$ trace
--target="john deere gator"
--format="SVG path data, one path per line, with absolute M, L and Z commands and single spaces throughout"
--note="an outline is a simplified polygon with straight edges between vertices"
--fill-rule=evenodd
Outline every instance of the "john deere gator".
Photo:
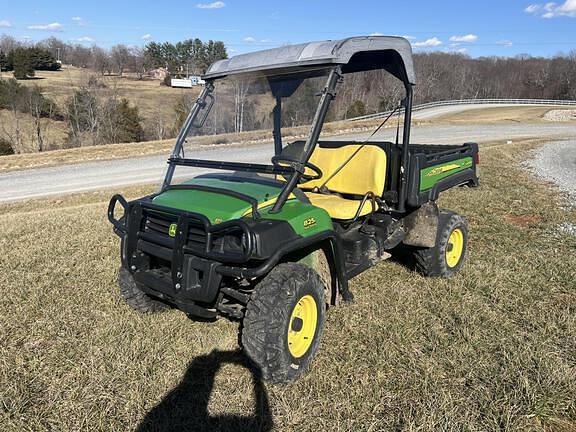
M 472 142 L 459 145 L 423 145 L 409 142 L 415 78 L 410 42 L 400 37 L 355 37 L 341 40 L 305 43 L 235 56 L 212 64 L 204 76 L 205 84 L 177 138 L 158 192 L 129 202 L 118 194 L 111 199 L 107 215 L 121 241 L 121 265 L 118 278 L 120 293 L 130 307 L 142 312 L 155 312 L 174 307 L 193 317 L 208 321 L 223 317 L 240 321 L 242 349 L 265 379 L 278 383 L 294 379 L 305 371 L 319 348 L 328 306 L 354 301 L 348 281 L 402 249 L 412 257 L 415 268 L 427 276 L 452 277 L 462 268 L 467 251 L 468 229 L 465 219 L 453 212 L 439 209 L 436 202 L 441 192 L 457 186 L 477 186 L 478 146 Z M 327 137 L 322 127 L 352 100 L 339 100 L 339 90 L 353 88 L 355 74 L 370 73 L 374 81 L 388 73 L 397 79 L 404 96 L 395 111 L 372 122 L 372 132 Z M 398 128 L 382 128 L 390 116 L 398 119 Z M 388 131 L 395 131 L 396 139 L 378 139 Z M 213 135 L 212 145 L 206 145 L 206 135 Z M 363 296 L 359 286 L 356 295 Z

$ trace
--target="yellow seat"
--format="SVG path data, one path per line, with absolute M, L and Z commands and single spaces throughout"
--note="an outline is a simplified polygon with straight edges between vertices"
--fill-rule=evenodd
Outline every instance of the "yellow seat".
M 348 220 L 353 219 L 355 216 L 361 203 L 361 200 L 346 199 L 336 195 L 331 195 L 309 192 L 305 192 L 305 194 L 309 199 L 312 205 L 325 209 L 333 219 Z M 371 200 L 367 200 L 362 207 L 360 214 L 361 217 L 372 212 L 372 204 Z
M 301 184 L 300 188 L 306 191 L 310 191 L 314 188 L 323 185 L 327 178 L 333 175 L 326 185 L 329 191 L 348 196 L 348 198 L 343 198 L 337 195 L 328 195 L 310 192 L 305 192 L 312 204 L 326 210 L 333 219 L 351 220 L 355 215 L 361 203 L 362 199 L 368 192 L 372 192 L 376 197 L 382 196 L 384 190 L 387 164 L 387 155 L 383 149 L 375 145 L 348 144 L 337 147 L 323 147 L 317 146 L 310 158 L 310 162 L 320 168 L 323 174 L 322 178 Z M 368 199 L 359 215 L 366 215 L 372 211 L 372 204 Z M 334 174 L 346 161 L 348 161 L 340 171 Z

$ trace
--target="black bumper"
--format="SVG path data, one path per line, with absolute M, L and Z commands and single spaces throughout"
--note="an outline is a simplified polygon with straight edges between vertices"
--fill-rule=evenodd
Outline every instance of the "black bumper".
M 187 313 L 204 318 L 216 317 L 220 290 L 224 278 L 235 279 L 252 279 L 266 275 L 285 255 L 328 242 L 332 245 L 329 249 L 335 264 L 338 289 L 345 300 L 351 300 L 340 239 L 334 231 L 327 231 L 305 238 L 298 236 L 287 222 L 264 220 L 236 220 L 212 226 L 204 215 L 154 205 L 150 197 L 128 202 L 118 194 L 109 201 L 108 217 L 121 239 L 122 264 L 133 276 L 144 292 L 172 304 Z M 228 254 L 218 247 L 222 235 L 231 232 L 240 233 L 247 240 L 242 242 L 242 249 Z M 118 203 L 124 208 L 124 218 L 115 219 L 115 208 Z M 168 235 L 171 230 L 174 235 Z

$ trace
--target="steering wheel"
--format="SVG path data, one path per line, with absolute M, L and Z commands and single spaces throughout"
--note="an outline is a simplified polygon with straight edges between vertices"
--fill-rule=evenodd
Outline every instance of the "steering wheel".
M 304 162 L 303 165 L 308 168 L 314 172 L 314 174 L 310 174 L 302 173 L 299 183 L 303 183 L 314 180 L 320 179 L 323 175 L 321 169 L 315 165 L 309 162 Z M 282 163 L 291 166 L 295 164 L 301 164 L 301 162 L 293 158 L 283 155 L 279 155 L 272 157 L 271 161 L 275 165 L 282 165 Z

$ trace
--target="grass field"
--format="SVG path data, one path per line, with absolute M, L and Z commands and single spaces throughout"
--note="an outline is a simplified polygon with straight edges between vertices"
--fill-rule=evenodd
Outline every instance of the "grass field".
M 87 84 L 90 76 L 96 77 L 110 89 L 117 90 L 119 97 L 127 98 L 132 104 L 138 107 L 139 111 L 145 122 L 150 121 L 159 116 L 171 126 L 174 118 L 174 106 L 179 96 L 183 94 L 193 92 L 197 93 L 197 89 L 181 89 L 161 86 L 159 80 L 139 80 L 131 76 L 119 77 L 115 75 L 107 76 L 102 76 L 95 72 L 87 69 L 78 68 L 71 66 L 65 66 L 59 71 L 37 71 L 35 77 L 37 79 L 20 81 L 23 85 L 37 85 L 44 91 L 46 95 L 56 100 L 59 106 L 64 106 L 67 98 L 79 87 Z
M 351 281 L 357 302 L 330 309 L 320 350 L 307 376 L 287 386 L 264 385 L 254 378 L 237 350 L 238 323 L 221 320 L 213 324 L 192 321 L 177 310 L 158 315 L 139 315 L 128 308 L 118 297 L 115 280 L 118 263 L 118 241 L 104 217 L 109 191 L 0 207 L 0 400 L 0 431 L 70 430 L 111 431 L 140 430 L 265 430 L 298 431 L 460 430 L 575 431 L 576 423 L 576 238 L 557 232 L 557 224 L 576 221 L 576 210 L 565 206 L 549 187 L 534 180 L 518 164 L 539 141 L 511 143 L 482 144 L 481 189 L 455 189 L 442 196 L 441 205 L 467 216 L 471 231 L 468 260 L 461 274 L 451 280 L 425 279 L 397 262 L 386 261 Z M 123 191 L 134 198 L 150 188 L 134 188 Z
M 552 110 L 561 110 L 567 108 L 560 106 L 503 106 L 501 107 L 480 108 L 470 109 L 459 112 L 446 114 L 435 118 L 435 121 L 446 121 L 454 124 L 463 123 L 485 123 L 508 122 L 547 122 L 543 118 L 546 113 Z
M 18 81 L 24 86 L 38 86 L 44 94 L 54 100 L 62 111 L 65 111 L 66 102 L 76 89 L 87 85 L 88 81 L 91 76 L 95 77 L 106 86 L 106 91 L 115 92 L 119 97 L 128 99 L 132 105 L 137 106 L 142 120 L 142 124 L 146 130 L 153 129 L 151 125 L 162 123 L 167 131 L 174 126 L 175 104 L 180 96 L 192 92 L 197 95 L 199 89 L 179 89 L 160 85 L 160 81 L 147 79 L 139 80 L 132 76 L 119 77 L 115 75 L 109 76 L 102 76 L 91 70 L 78 68 L 65 65 L 61 71 L 37 71 L 34 79 Z M 51 121 L 49 130 L 47 130 L 46 141 L 49 149 L 59 149 L 66 145 L 68 128 L 66 123 L 62 121 Z M 11 122 L 8 111 L 0 109 L 0 121 Z M 30 147 L 34 141 L 27 136 L 28 127 L 24 126 L 26 146 Z M 32 123 L 31 116 L 22 114 L 25 123 Z M 3 73 L 4 79 L 12 75 Z

